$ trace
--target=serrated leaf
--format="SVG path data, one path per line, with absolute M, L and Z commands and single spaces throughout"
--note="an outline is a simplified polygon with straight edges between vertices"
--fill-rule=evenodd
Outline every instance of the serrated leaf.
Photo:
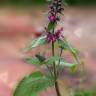
M 37 96 L 39 92 L 40 92 L 44 90 L 49 87 L 53 86 L 54 84 L 52 80 L 52 78 L 44 76 L 41 72 L 35 72 L 33 73 L 28 76 L 23 78 L 18 85 L 15 90 L 13 96 Z
M 47 43 L 46 36 L 42 36 L 33 40 L 32 41 L 25 50 L 28 51 L 32 50 L 31 49 L 36 47 Z

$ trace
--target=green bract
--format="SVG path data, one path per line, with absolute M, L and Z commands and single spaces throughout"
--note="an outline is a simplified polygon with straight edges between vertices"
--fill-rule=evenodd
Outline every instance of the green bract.
M 51 21 L 48 25 L 48 30 L 47 28 L 48 32 L 52 32 L 53 28 L 54 30 L 55 28 L 57 24 L 58 23 L 51 23 Z

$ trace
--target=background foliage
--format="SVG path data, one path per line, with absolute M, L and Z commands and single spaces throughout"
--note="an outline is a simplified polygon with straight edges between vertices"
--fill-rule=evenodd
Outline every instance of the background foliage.
M 0 5 L 6 4 L 19 5 L 29 5 L 40 4 L 38 5 L 46 4 L 46 1 L 48 0 L 0 0 Z M 85 5 L 96 4 L 96 0 L 64 0 L 70 5 L 83 5 L 84 4 Z

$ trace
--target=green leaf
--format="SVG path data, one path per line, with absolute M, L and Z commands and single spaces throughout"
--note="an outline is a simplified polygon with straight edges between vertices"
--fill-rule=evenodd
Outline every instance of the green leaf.
M 29 57 L 25 58 L 25 62 L 33 65 L 38 65 L 36 66 L 40 65 L 43 65 L 45 60 L 47 59 L 45 57 L 40 55 L 41 54 L 36 54 L 35 56 L 37 57 Z
M 38 38 L 33 40 L 25 50 L 28 51 L 32 50 L 31 49 L 36 47 L 47 43 L 46 36 L 42 36 Z
M 29 57 L 25 59 L 25 62 L 30 64 L 37 65 L 41 65 L 41 62 L 36 58 Z
M 54 63 L 57 59 L 58 62 L 60 58 L 61 59 L 59 56 L 54 56 L 52 57 L 51 57 L 45 61 L 45 63 L 50 65 Z
M 46 64 L 51 65 L 55 62 L 56 65 L 58 66 L 58 65 L 62 67 L 71 67 L 69 68 L 76 66 L 76 64 L 72 64 L 67 62 L 62 58 L 57 56 L 54 56 L 50 58 L 45 61 Z M 60 63 L 60 64 L 59 65 L 59 63 Z
M 80 63 L 78 56 L 78 54 L 76 48 L 74 48 L 70 45 L 69 44 L 65 38 L 64 41 L 59 39 L 58 38 L 58 43 L 61 48 L 65 50 L 68 50 L 73 56 L 78 64 Z
M 80 90 L 75 90 L 72 96 L 96 96 L 96 93 L 92 92 L 94 90 L 90 89 L 92 90 L 84 89 L 82 90 L 78 89 Z M 96 92 L 96 91 L 95 90 L 95 92 Z
M 49 23 L 48 26 L 48 31 L 49 31 L 53 30 L 56 26 L 58 24 L 54 23 Z
M 36 59 L 37 57 L 40 62 L 43 62 L 47 59 L 45 57 L 40 55 L 41 54 L 36 54 L 35 57 L 36 55 Z
M 76 64 L 69 63 L 67 62 L 63 59 L 62 60 L 61 58 L 59 66 L 60 65 L 61 67 L 65 67 L 72 68 L 76 66 Z M 56 65 L 58 65 L 58 61 L 56 61 Z
M 76 48 L 74 48 L 70 45 L 69 44 L 65 38 L 64 41 L 59 39 L 58 38 L 58 43 L 62 49 L 69 50 L 71 53 L 76 54 L 77 54 L 76 50 L 74 49 Z
M 58 39 L 58 43 L 61 48 L 65 50 L 69 49 L 68 48 L 68 45 L 62 40 Z
M 37 96 L 39 92 L 40 92 L 47 89 L 48 87 L 52 87 L 54 84 L 51 77 L 47 77 L 45 76 L 40 72 L 35 72 L 31 74 L 30 75 L 23 78 L 19 83 L 14 92 L 13 96 Z

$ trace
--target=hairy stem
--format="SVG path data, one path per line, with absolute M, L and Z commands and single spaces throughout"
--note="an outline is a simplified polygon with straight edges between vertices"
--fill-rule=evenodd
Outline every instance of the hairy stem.
M 59 89 L 58 82 L 57 81 L 58 77 L 56 67 L 56 65 L 54 61 L 53 66 L 54 76 L 55 88 L 57 96 L 61 96 Z M 54 52 L 55 54 L 54 47 L 54 42 L 52 42 L 52 53 L 53 57 L 55 55 Z

